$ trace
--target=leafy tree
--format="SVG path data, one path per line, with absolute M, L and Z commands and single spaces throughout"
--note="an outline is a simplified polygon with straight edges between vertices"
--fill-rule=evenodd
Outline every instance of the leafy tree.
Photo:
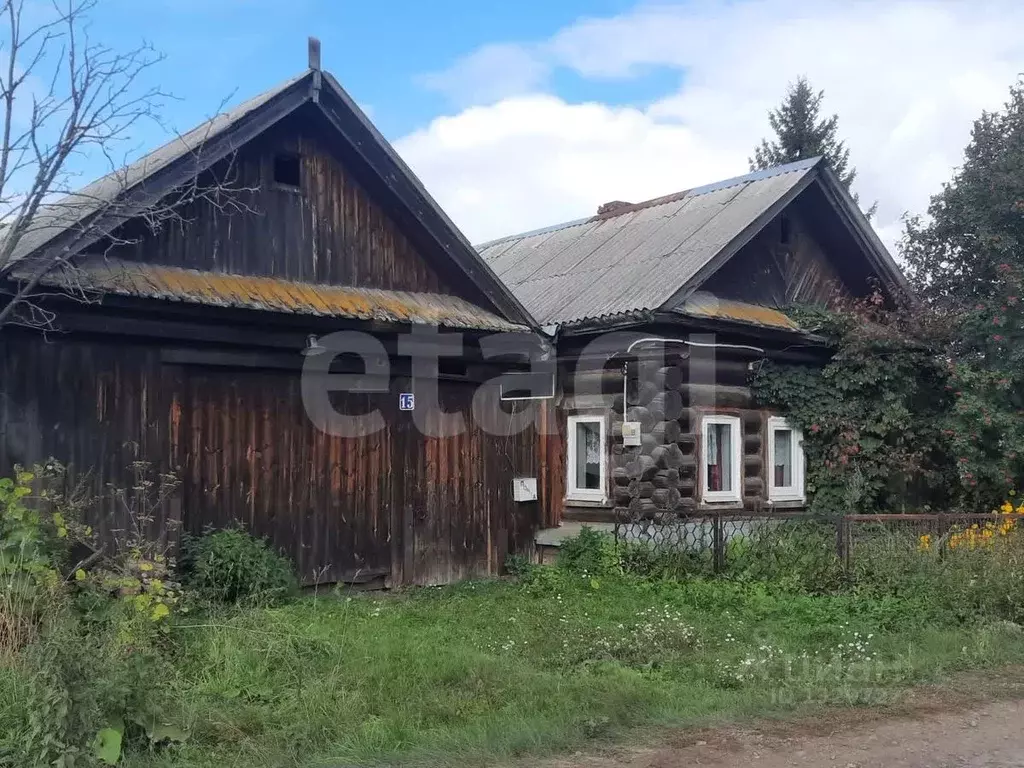
M 983 113 L 975 124 L 962 167 L 931 201 L 928 219 L 908 218 L 902 250 L 911 278 L 924 301 L 888 311 L 881 301 L 851 303 L 812 319 L 811 327 L 832 340 L 834 356 L 821 369 L 763 367 L 752 384 L 760 400 L 787 413 L 804 431 L 812 507 L 822 511 L 838 509 L 885 510 L 958 509 L 983 512 L 998 506 L 1013 492 L 1024 490 L 1024 79 L 1010 89 L 1010 99 L 1001 111 Z
M 965 311 L 984 311 L 997 318 L 1005 299 L 1020 295 L 1008 290 L 1007 279 L 1024 270 L 1024 84 L 1023 80 L 1011 87 L 1009 100 L 1001 111 L 985 112 L 974 124 L 971 139 L 965 150 L 963 165 L 940 193 L 932 197 L 927 218 L 912 217 L 907 220 L 902 249 L 910 277 L 922 297 L 944 308 Z
M 1010 98 L 1001 111 L 984 112 L 974 125 L 970 142 L 965 149 L 963 166 L 930 202 L 927 219 L 909 217 L 901 248 L 911 278 L 920 295 L 937 310 L 956 318 L 959 330 L 951 355 L 958 362 L 980 368 L 978 375 L 967 379 L 978 386 L 964 388 L 964 403 L 976 403 L 978 423 L 986 427 L 1019 420 L 1024 403 L 1024 173 L 1024 80 L 1010 88 Z

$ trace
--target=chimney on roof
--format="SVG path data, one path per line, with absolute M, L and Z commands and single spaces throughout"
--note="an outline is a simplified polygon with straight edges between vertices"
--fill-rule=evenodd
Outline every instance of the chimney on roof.
M 309 69 L 316 71 L 321 71 L 321 44 L 318 38 L 311 36 L 308 39 L 308 63 Z
M 610 214 L 625 208 L 631 207 L 633 204 L 628 202 L 620 201 L 612 201 L 600 205 L 597 210 L 597 215 L 601 215 Z

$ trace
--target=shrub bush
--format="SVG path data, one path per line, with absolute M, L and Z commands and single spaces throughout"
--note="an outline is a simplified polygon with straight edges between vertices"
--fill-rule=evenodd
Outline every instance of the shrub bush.
M 764 526 L 748 537 L 730 540 L 726 558 L 734 570 L 738 569 L 741 579 L 772 582 L 787 589 L 814 594 L 833 593 L 843 588 L 846 582 L 842 566 L 836 552 L 836 530 L 834 524 L 808 520 L 802 521 L 784 522 L 779 525 Z
M 563 540 L 559 549 L 558 564 L 563 569 L 586 576 L 599 577 L 622 573 L 620 558 L 615 538 L 585 525 L 577 536 Z
M 144 535 L 155 510 L 176 486 L 176 477 L 154 474 L 146 462 L 132 462 L 133 483 L 127 489 L 109 488 L 130 520 L 131 535 L 97 549 L 90 528 L 81 521 L 81 514 L 94 500 L 84 483 L 69 486 L 63 466 L 51 461 L 29 472 L 18 469 L 12 478 L 0 479 L 0 653 L 17 654 L 11 665 L 26 682 L 23 712 L 15 734 L 1 741 L 17 765 L 79 765 L 114 764 L 122 755 L 122 746 L 136 741 L 150 745 L 184 738 L 184 733 L 168 722 L 162 683 L 168 678 L 164 647 L 168 622 L 180 598 L 173 559 L 166 556 L 163 544 Z
M 217 602 L 234 603 L 242 601 L 271 602 L 282 598 L 295 591 L 297 584 L 291 561 L 272 550 L 264 539 L 255 537 L 238 527 L 217 531 L 210 531 L 199 537 L 186 537 L 183 543 L 183 569 L 187 585 L 198 597 Z
M 601 577 L 625 575 L 648 579 L 680 578 L 710 571 L 710 560 L 702 553 L 655 546 L 641 541 L 618 541 L 612 535 L 584 526 L 577 536 L 563 540 L 559 552 L 558 565 L 563 570 L 591 577 Z
M 185 740 L 187 734 L 172 722 L 181 720 L 170 705 L 171 697 L 164 684 L 172 674 L 154 622 L 127 601 L 115 600 L 101 618 L 81 613 L 66 601 L 49 609 L 39 638 L 25 650 L 22 658 L 27 678 L 26 722 L 22 737 L 22 764 L 74 766 L 116 763 L 129 745 L 143 749 L 164 742 Z

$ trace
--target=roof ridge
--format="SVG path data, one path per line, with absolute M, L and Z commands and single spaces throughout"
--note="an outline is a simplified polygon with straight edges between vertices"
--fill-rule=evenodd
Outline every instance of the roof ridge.
M 586 217 L 555 224 L 520 233 L 512 234 L 474 245 L 473 247 L 479 251 L 482 249 L 492 247 L 506 241 L 548 234 L 575 226 L 580 226 L 594 220 L 594 216 Z
M 519 240 L 546 234 L 596 221 L 604 221 L 650 208 L 681 201 L 685 198 L 699 196 L 736 186 L 813 168 L 822 160 L 822 155 L 810 158 L 759 170 L 656 197 L 643 201 L 623 205 L 603 214 L 597 214 L 524 232 L 508 235 L 485 242 L 474 245 L 478 252 L 510 240 Z

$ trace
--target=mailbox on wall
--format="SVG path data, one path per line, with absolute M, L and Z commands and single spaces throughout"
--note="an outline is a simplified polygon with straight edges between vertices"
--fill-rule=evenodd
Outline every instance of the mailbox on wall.
M 515 502 L 524 502 L 535 501 L 538 499 L 537 482 L 537 478 L 515 478 L 513 481 L 513 497 Z

